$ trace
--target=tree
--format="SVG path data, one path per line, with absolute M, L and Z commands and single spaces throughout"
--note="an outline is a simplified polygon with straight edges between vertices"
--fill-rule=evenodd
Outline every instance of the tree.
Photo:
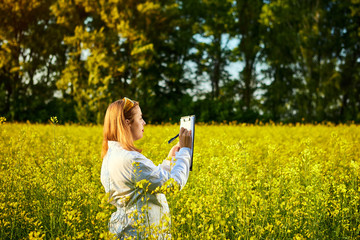
M 6 116 L 11 120 L 26 120 L 41 121 L 48 118 L 48 113 L 47 104 L 52 100 L 54 92 L 56 89 L 54 84 L 58 71 L 64 61 L 63 56 L 64 49 L 58 46 L 60 41 L 61 31 L 55 27 L 54 21 L 49 11 L 49 6 L 54 1 L 45 1 L 27 0 L 16 2 L 8 0 L 4 0 L 0 6 L 0 78 L 1 80 L 0 87 L 2 102 L 0 106 L 0 114 Z
M 259 23 L 263 1 L 259 0 L 254 1 L 244 0 L 235 0 L 234 13 L 236 21 L 234 29 L 236 37 L 239 39 L 239 45 L 234 49 L 233 54 L 235 55 L 235 59 L 244 62 L 244 69 L 240 72 L 241 94 L 243 102 L 243 110 L 250 111 L 253 105 L 253 95 L 257 87 L 256 67 L 259 61 L 260 51 L 261 50 L 260 43 L 262 31 L 260 21 Z
M 174 106 L 168 106 L 166 100 L 170 97 L 179 101 L 191 82 L 184 78 L 185 71 L 183 66 L 189 55 L 188 50 L 191 46 L 192 32 L 187 19 L 182 19 L 178 5 L 175 1 L 109 1 L 79 1 L 75 3 L 63 2 L 57 2 L 52 9 L 58 20 L 58 24 L 69 25 L 74 33 L 64 38 L 66 44 L 70 47 L 69 58 L 58 85 L 65 92 L 69 92 L 77 103 L 76 107 L 79 120 L 101 122 L 104 110 L 108 103 L 124 96 L 128 96 L 140 101 L 144 109 L 144 115 L 151 121 L 159 121 L 168 118 L 170 114 L 179 114 L 179 110 L 169 111 Z M 173 105 L 177 105 L 174 101 Z
M 355 0 L 349 1 L 338 1 L 338 10 L 334 12 L 334 10 L 329 13 L 329 18 L 336 16 L 336 32 L 339 36 L 339 42 L 343 47 L 339 53 L 340 83 L 340 90 L 341 88 L 340 96 L 341 102 L 338 120 L 344 121 L 355 120 L 360 121 L 360 115 L 359 111 L 360 107 L 360 61 L 359 63 L 360 55 L 360 28 L 359 24 L 360 18 L 360 2 Z
M 262 97 L 262 109 L 264 112 L 264 117 L 276 121 L 285 121 L 294 118 L 292 110 L 297 108 L 294 106 L 295 100 L 295 93 L 301 86 L 302 80 L 297 76 L 298 34 L 299 19 L 300 15 L 296 14 L 297 9 L 292 8 L 280 1 L 274 1 L 263 5 L 259 21 L 263 26 L 264 30 L 261 39 L 263 46 L 261 52 L 261 58 L 266 67 L 263 71 L 264 75 L 264 81 L 261 88 L 265 91 Z
M 231 28 L 234 23 L 234 19 L 232 15 L 232 1 L 202 0 L 199 8 L 200 22 L 200 31 L 198 36 L 197 53 L 197 57 L 196 61 L 199 75 L 206 73 L 211 83 L 211 97 L 213 101 L 220 97 L 220 91 L 221 83 L 226 81 L 229 75 L 225 68 L 229 62 L 229 57 L 231 52 L 228 44 L 232 36 L 231 33 Z
M 273 80 L 267 89 L 265 105 L 271 112 L 276 121 L 281 115 L 285 118 L 292 118 L 297 121 L 303 118 L 309 121 L 317 121 L 328 120 L 337 121 L 346 119 L 340 111 L 340 115 L 336 109 L 347 109 L 346 105 L 349 99 L 349 95 L 355 85 L 357 68 L 355 63 L 356 55 L 356 44 L 357 40 L 354 36 L 354 27 L 349 8 L 351 5 L 349 1 L 273 1 L 263 7 L 262 22 L 267 28 L 264 41 L 264 55 L 269 65 L 268 72 L 274 74 Z M 338 71 L 346 65 L 347 71 Z M 282 108 L 285 103 L 286 109 Z

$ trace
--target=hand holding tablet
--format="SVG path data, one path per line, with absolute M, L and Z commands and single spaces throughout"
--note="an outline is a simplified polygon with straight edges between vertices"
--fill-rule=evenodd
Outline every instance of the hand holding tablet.
M 194 149 L 194 145 L 195 127 L 195 115 L 190 115 L 192 116 L 187 116 L 181 117 L 180 122 L 180 132 L 182 128 L 183 128 L 189 131 L 190 131 L 191 137 L 191 144 L 189 143 L 189 148 L 193 149 L 192 150 L 191 152 L 190 171 L 192 171 L 193 155 Z M 176 139 L 179 135 L 178 133 L 177 135 L 168 141 L 169 144 Z M 186 143 L 184 147 L 188 146 Z

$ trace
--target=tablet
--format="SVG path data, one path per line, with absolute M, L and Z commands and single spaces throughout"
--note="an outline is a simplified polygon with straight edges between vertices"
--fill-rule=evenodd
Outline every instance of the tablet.
M 192 171 L 193 159 L 194 146 L 195 132 L 195 115 L 191 115 L 189 116 L 185 116 L 181 117 L 180 122 L 180 129 L 183 127 L 188 130 L 191 130 L 192 140 L 192 149 L 191 154 L 190 167 L 190 171 Z

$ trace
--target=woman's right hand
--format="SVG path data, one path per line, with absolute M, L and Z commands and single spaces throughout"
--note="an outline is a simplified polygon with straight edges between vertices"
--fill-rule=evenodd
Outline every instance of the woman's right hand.
M 180 148 L 184 147 L 191 148 L 192 146 L 192 140 L 191 131 L 188 130 L 182 127 L 180 130 L 179 137 L 179 144 Z

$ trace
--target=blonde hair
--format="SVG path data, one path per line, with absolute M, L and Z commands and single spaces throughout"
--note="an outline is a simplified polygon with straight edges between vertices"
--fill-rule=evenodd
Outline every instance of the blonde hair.
M 130 120 L 130 122 L 133 122 L 133 118 L 135 114 L 135 110 L 136 106 L 140 106 L 138 102 L 134 101 L 134 105 L 124 113 L 125 99 L 115 101 L 108 106 L 104 120 L 103 135 L 103 141 L 102 145 L 101 158 L 104 158 L 108 150 L 108 141 L 116 141 L 120 143 L 123 148 L 129 151 L 135 151 L 140 152 L 142 151 L 134 146 L 134 142 L 130 128 L 126 123 L 126 119 Z

